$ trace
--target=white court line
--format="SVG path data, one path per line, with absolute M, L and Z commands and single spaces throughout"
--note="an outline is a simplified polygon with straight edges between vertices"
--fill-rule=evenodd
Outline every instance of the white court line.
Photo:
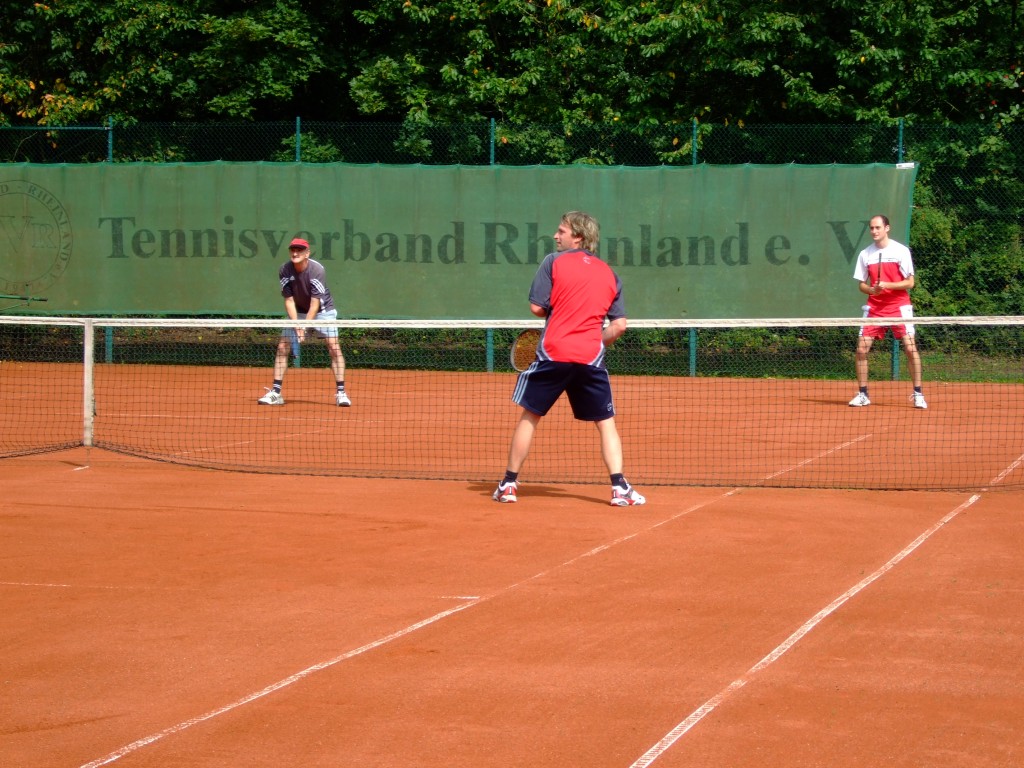
M 77 585 L 58 583 L 44 583 L 22 582 L 6 582 L 0 582 L 0 586 L 33 587 L 58 588 L 71 588 L 96 589 L 117 589 L 117 587 L 107 586 L 89 586 L 81 587 Z
M 855 439 L 842 443 L 789 467 L 780 470 L 764 477 L 761 482 L 765 482 L 784 474 L 795 470 L 812 462 L 822 458 L 873 436 L 870 432 Z
M 229 447 L 239 447 L 245 445 L 251 445 L 260 441 L 256 439 L 251 439 L 247 440 L 224 443 L 192 451 L 181 451 L 169 454 L 167 455 L 182 457 L 205 453 L 214 450 L 219 450 Z M 323 428 L 311 430 L 306 430 L 275 436 L 275 440 L 283 437 L 287 439 L 297 437 L 304 437 L 328 431 L 328 426 Z
M 678 724 L 636 761 L 629 768 L 644 768 L 652 763 L 678 740 L 733 693 L 747 684 L 752 677 L 775 662 L 801 639 L 846 602 L 896 566 L 936 532 L 981 498 L 981 494 L 977 493 L 958 506 L 929 528 L 877 570 L 842 594 L 802 625 L 784 641 L 745 673 L 708 700 Z M 989 483 L 994 486 L 1024 462 L 1023 454 Z
M 237 447 L 259 443 L 260 439 L 247 439 L 245 440 L 223 443 L 208 447 L 195 450 L 174 452 L 166 455 L 176 457 L 186 457 L 204 454 L 209 452 L 226 448 Z M 330 431 L 334 425 L 330 424 L 317 429 L 310 429 L 293 432 L 283 435 L 278 435 L 275 439 L 283 438 L 303 437 Z M 375 423 L 374 421 L 362 420 L 358 423 Z M 316 421 L 315 424 L 321 424 L 323 421 Z M 347 421 L 355 421 L 352 418 Z
M 137 587 L 120 585 L 86 584 L 52 583 L 26 582 L 2 581 L 0 586 L 36 588 L 51 588 L 85 590 L 115 590 L 119 591 L 130 590 L 142 590 L 149 591 L 155 588 L 144 586 Z
M 996 476 L 990 484 L 991 486 L 999 483 L 1015 470 L 1024 465 L 1024 455 L 1021 455 L 1005 469 Z M 984 491 L 988 491 L 990 487 L 986 487 L 981 490 Z
M 163 738 L 180 732 L 192 726 L 221 715 L 290 685 L 310 675 L 390 642 L 474 605 L 480 601 L 473 601 L 446 610 L 403 629 L 330 659 L 312 666 L 246 696 L 232 703 L 190 719 L 138 740 L 119 749 L 104 757 L 86 764 L 81 768 L 97 768 L 115 761 L 126 755 Z
M 721 495 L 691 506 L 665 519 L 588 551 L 543 571 L 500 589 L 489 595 L 473 598 L 466 598 L 467 602 L 436 614 L 409 626 L 323 662 L 308 667 L 290 676 L 228 704 L 177 724 L 128 744 L 101 758 L 85 764 L 80 768 L 100 768 L 163 738 L 179 733 L 191 727 L 231 711 L 299 681 L 315 673 L 401 638 L 466 609 L 501 596 L 595 554 L 633 539 L 640 535 L 735 494 L 736 488 Z

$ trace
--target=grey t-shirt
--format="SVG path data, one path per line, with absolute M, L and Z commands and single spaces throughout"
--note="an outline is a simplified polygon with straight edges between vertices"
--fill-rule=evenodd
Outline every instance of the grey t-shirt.
M 296 271 L 293 264 L 289 261 L 283 264 L 280 269 L 279 274 L 282 296 L 286 298 L 290 296 L 294 298 L 297 311 L 301 313 L 308 313 L 312 297 L 318 298 L 320 302 L 320 311 L 329 311 L 335 308 L 331 294 L 326 282 L 325 268 L 317 261 L 309 259 L 305 270 L 300 273 Z

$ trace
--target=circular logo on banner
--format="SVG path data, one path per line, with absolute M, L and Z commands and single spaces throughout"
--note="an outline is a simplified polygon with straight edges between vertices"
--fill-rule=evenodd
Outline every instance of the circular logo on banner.
M 0 293 L 29 296 L 38 294 L 57 282 L 67 267 L 72 253 L 72 232 L 68 215 L 60 201 L 44 188 L 23 180 L 0 181 Z

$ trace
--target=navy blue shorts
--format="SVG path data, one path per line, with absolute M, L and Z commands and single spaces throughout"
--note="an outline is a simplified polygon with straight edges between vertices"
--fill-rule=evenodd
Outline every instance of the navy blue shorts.
M 563 392 L 567 394 L 575 419 L 596 422 L 613 417 L 615 413 L 608 373 L 606 369 L 585 364 L 548 361 L 535 361 L 518 377 L 512 400 L 519 405 L 540 416 L 545 416 Z

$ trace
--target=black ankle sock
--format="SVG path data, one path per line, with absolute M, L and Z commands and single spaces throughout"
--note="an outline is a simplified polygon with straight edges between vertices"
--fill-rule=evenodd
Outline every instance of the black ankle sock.
M 502 481 L 502 484 L 506 484 L 513 483 L 517 481 L 518 473 L 506 470 L 504 478 Z

